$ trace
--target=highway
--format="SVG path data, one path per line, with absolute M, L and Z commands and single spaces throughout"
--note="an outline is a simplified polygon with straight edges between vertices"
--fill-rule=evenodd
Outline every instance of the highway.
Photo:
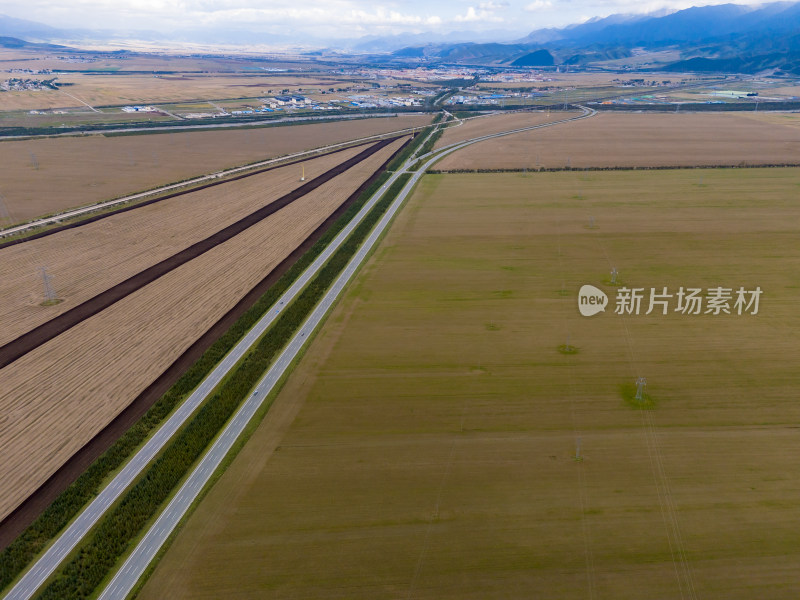
M 220 464 L 243 430 L 335 302 L 350 279 L 360 266 L 426 169 L 444 156 L 476 142 L 593 116 L 596 112 L 582 107 L 583 115 L 557 121 L 484 136 L 453 144 L 422 157 L 426 162 L 412 176 L 351 260 L 225 428 L 199 462 L 188 478 L 101 594 L 100 599 L 125 599 L 142 574 Z M 410 158 L 369 200 L 334 240 L 265 314 L 261 319 L 125 466 L 5 595 L 5 600 L 28 600 L 112 504 L 127 488 L 217 385 L 299 293 L 399 176 L 418 160 Z

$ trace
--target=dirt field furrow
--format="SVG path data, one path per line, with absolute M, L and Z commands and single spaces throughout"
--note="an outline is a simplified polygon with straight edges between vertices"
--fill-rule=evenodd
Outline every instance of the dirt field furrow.
M 144 287 L 0 371 L 5 386 L 0 408 L 0 478 L 4 483 L 0 512 L 4 517 L 79 448 L 107 424 L 162 371 L 301 242 L 405 141 L 400 139 L 351 169 L 238 235 Z
M 0 250 L 0 278 L 4 283 L 0 291 L 0 344 L 5 344 L 25 333 L 71 310 L 142 271 L 184 250 L 302 186 L 300 166 L 291 166 L 215 188 L 191 193 L 46 238 Z M 364 146 L 310 161 L 304 166 L 307 183 L 366 150 Z M 54 289 L 61 303 L 53 306 L 40 306 L 44 299 L 43 282 L 40 270 L 45 265 Z

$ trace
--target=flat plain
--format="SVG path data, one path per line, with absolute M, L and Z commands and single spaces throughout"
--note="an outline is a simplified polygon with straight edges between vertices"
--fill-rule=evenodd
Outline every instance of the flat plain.
M 592 118 L 479 143 L 452 154 L 437 164 L 440 169 L 478 169 L 590 167 L 685 166 L 795 164 L 800 164 L 800 139 L 796 127 L 780 123 L 775 119 L 753 119 L 739 114 L 723 113 L 682 113 L 658 114 L 636 113 L 601 113 Z
M 216 101 L 233 98 L 246 98 L 251 99 L 279 94 L 285 89 L 293 92 L 310 86 L 327 88 L 354 84 L 340 77 L 302 77 L 282 75 L 275 76 L 237 73 L 218 73 L 212 74 L 184 73 L 155 77 L 150 74 L 136 74 L 119 71 L 105 73 L 99 71 L 91 73 L 58 73 L 58 82 L 67 86 L 57 90 L 43 89 L 34 93 L 13 91 L 4 93 L 4 110 L 57 109 L 74 108 L 118 112 L 109 106 L 119 106 L 127 104 L 160 104 L 168 102 L 193 101 Z M 38 69 L 46 68 L 50 62 L 45 60 L 32 67 Z M 35 78 L 48 79 L 53 75 L 43 75 Z M 64 69 L 63 63 L 52 67 Z M 27 66 L 20 62 L 14 65 Z
M 430 123 L 430 115 L 417 115 L 238 130 L 204 131 L 109 137 L 99 135 L 0 142 L 0 159 L 7 169 L 0 187 L 0 194 L 11 219 L 0 217 L 1 227 L 79 206 L 88 205 L 227 168 L 332 144 Z
M 800 560 L 797 457 L 800 378 L 791 358 L 799 354 L 797 301 L 797 190 L 800 169 L 696 170 L 426 176 L 380 246 L 326 322 L 245 447 L 187 521 L 138 598 L 518 598 L 796 598 L 800 589 L 795 568 Z M 605 284 L 612 266 L 629 288 L 727 287 L 763 290 L 758 315 L 613 314 L 614 287 Z M 587 319 L 577 313 L 576 290 L 587 282 L 606 290 L 613 304 L 606 313 Z M 636 377 L 647 377 L 645 404 L 636 403 L 631 392 Z M 576 346 L 577 354 L 560 353 L 563 344 Z
M 290 253 L 369 177 L 406 140 L 399 140 L 228 241 L 176 269 L 13 362 L 0 371 L 3 389 L 0 405 L 0 478 L 4 482 L 0 502 L 0 516 L 6 515 L 78 449 L 106 425 L 182 353 Z

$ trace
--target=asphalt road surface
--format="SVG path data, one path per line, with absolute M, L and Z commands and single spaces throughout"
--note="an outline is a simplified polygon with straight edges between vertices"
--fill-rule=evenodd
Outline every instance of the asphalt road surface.
M 173 498 L 101 594 L 101 600 L 120 600 L 126 598 L 159 549 L 164 543 L 215 471 L 259 407 L 327 313 L 353 275 L 360 266 L 426 169 L 445 155 L 476 142 L 593 116 L 595 111 L 584 108 L 582 115 L 549 123 L 488 135 L 447 146 L 436 153 L 429 153 L 420 158 L 427 161 L 413 175 L 335 282 L 252 392 Z M 294 299 L 398 177 L 417 161 L 409 161 L 391 177 L 369 200 L 354 218 L 249 332 L 114 478 L 20 579 L 3 600 L 28 600 L 112 504 L 127 488 L 229 371 L 244 355 L 288 304 Z

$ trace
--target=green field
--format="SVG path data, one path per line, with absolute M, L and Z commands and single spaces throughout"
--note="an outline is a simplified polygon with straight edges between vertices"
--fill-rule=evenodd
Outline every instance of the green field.
M 263 423 L 187 522 L 141 592 L 139 598 L 614 598 L 797 598 L 800 591 L 799 435 L 800 391 L 797 295 L 800 288 L 800 223 L 797 219 L 798 169 L 724 169 L 426 176 L 373 257 L 355 280 L 283 388 Z M 589 319 L 578 314 L 576 292 L 583 283 L 598 285 L 614 300 L 615 287 L 603 284 L 613 266 L 628 287 L 762 288 L 758 315 L 616 315 L 613 309 Z M 633 382 L 646 376 L 647 408 L 631 399 Z M 558 352 L 568 340 L 578 353 Z

